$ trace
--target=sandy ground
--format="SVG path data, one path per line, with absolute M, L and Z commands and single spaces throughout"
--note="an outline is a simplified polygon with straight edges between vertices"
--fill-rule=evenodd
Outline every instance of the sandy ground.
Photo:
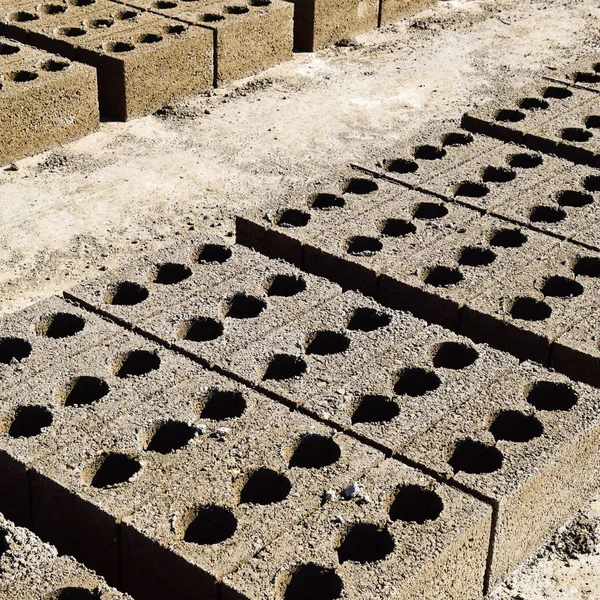
M 429 124 L 459 118 L 466 109 L 493 95 L 500 85 L 525 85 L 534 75 L 545 74 L 598 48 L 600 5 L 589 0 L 555 1 L 507 0 L 449 0 L 410 19 L 364 35 L 349 44 L 314 54 L 298 54 L 290 61 L 260 75 L 164 109 L 157 114 L 127 123 L 103 123 L 99 132 L 54 151 L 18 162 L 14 167 L 0 171 L 0 262 L 0 312 L 9 312 L 132 259 L 206 226 L 232 236 L 232 215 L 299 187 L 306 179 L 319 179 L 343 164 L 359 163 L 367 156 L 388 156 L 414 133 Z M 551 548 L 509 582 L 512 587 L 495 590 L 493 600 L 515 598 L 536 599 L 600 598 L 600 559 L 596 554 L 565 562 Z

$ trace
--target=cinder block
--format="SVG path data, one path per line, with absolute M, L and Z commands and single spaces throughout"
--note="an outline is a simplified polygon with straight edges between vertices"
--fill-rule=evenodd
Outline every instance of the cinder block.
M 319 394 L 308 395 L 302 404 L 306 411 L 391 453 L 399 451 L 449 413 L 453 412 L 470 398 L 517 365 L 517 358 L 484 345 L 474 345 L 470 340 L 434 325 L 425 327 L 411 338 L 399 341 L 374 360 L 368 361 L 361 370 L 325 389 Z
M 326 280 L 309 275 L 283 262 L 269 259 L 256 253 L 245 270 L 218 286 L 196 294 L 181 302 L 176 294 L 164 297 L 163 310 L 156 316 L 140 323 L 140 329 L 157 338 L 163 339 L 173 347 L 194 355 L 204 364 L 226 366 L 233 355 L 259 339 L 263 339 L 274 330 L 311 315 L 321 305 L 340 295 L 342 289 Z
M 169 101 L 204 90 L 212 85 L 213 55 L 212 33 L 204 28 L 190 27 L 178 21 L 147 13 L 140 13 L 108 0 L 98 0 L 98 4 L 88 4 L 84 7 L 68 4 L 65 11 L 48 14 L 33 5 L 26 11 L 11 12 L 5 17 L 4 22 L 27 32 L 27 36 L 37 45 L 97 68 L 100 111 L 106 117 L 124 120 L 152 112 Z M 18 15 L 25 12 L 31 16 L 21 21 Z
M 53 369 L 58 363 L 122 333 L 121 329 L 96 316 L 74 306 L 57 297 L 51 297 L 15 313 L 4 316 L 0 321 L 0 391 L 5 391 L 27 380 L 36 373 Z
M 283 259 L 301 268 L 303 261 L 303 244 L 321 234 L 334 229 L 347 220 L 351 220 L 383 203 L 394 200 L 400 192 L 395 185 L 350 169 L 345 169 L 324 181 L 314 181 L 289 196 L 271 201 L 266 209 L 263 207 L 236 218 L 236 241 L 269 256 Z
M 221 594 L 223 600 L 265 600 L 273 598 L 346 598 L 351 599 L 384 598 L 391 600 L 426 598 L 430 600 L 474 600 L 481 597 L 491 522 L 491 510 L 489 506 L 463 493 L 390 459 L 358 480 L 359 494 L 357 498 L 335 499 L 267 547 L 225 579 Z
M 245 77 L 290 59 L 292 55 L 293 41 L 293 4 L 280 0 L 242 0 L 233 4 L 214 0 L 132 0 L 126 4 L 169 17 L 210 30 L 214 37 L 215 85 L 220 85 L 228 81 Z
M 330 489 L 343 489 L 383 459 L 382 454 L 297 413 L 292 413 L 282 418 L 273 417 L 270 432 L 248 439 L 229 452 L 224 452 L 200 471 L 192 463 L 187 465 L 188 478 L 124 520 L 121 539 L 123 587 L 138 598 L 169 599 L 176 593 L 181 599 L 216 598 L 216 582 L 305 517 L 320 507 L 324 493 Z
M 304 245 L 304 269 L 337 282 L 345 289 L 354 289 L 372 297 L 376 297 L 378 277 L 389 265 L 401 264 L 432 246 L 441 239 L 463 228 L 480 217 L 480 213 L 453 203 L 446 203 L 418 192 L 398 187 L 396 195 L 397 199 L 383 204 L 350 220 L 340 223 Z
M 560 240 L 518 227 L 490 216 L 485 216 L 471 227 L 467 227 L 441 239 L 438 244 L 414 256 L 409 256 L 389 267 L 380 275 L 377 298 L 385 305 L 410 311 L 417 316 L 455 330 L 459 328 L 460 313 L 463 307 L 478 297 L 488 288 L 503 287 L 503 281 L 512 279 L 514 274 L 539 257 L 545 256 Z M 478 336 L 476 341 L 487 341 L 482 336 Z
M 97 129 L 99 122 L 96 73 L 90 68 L 29 47 L 6 38 L 0 38 L 0 145 L 0 165 L 50 148 L 83 136 Z
M 228 366 L 228 370 L 244 380 L 277 395 L 290 405 L 301 405 L 312 396 L 321 394 L 347 379 L 352 373 L 363 370 L 366 364 L 393 346 L 404 343 L 424 327 L 424 323 L 407 313 L 396 312 L 385 309 L 373 301 L 353 292 L 347 292 L 340 297 L 332 300 L 298 322 L 278 330 L 235 355 Z
M 94 598 L 98 600 L 131 600 L 129 596 L 109 587 L 103 579 L 68 556 L 58 556 L 55 548 L 43 542 L 28 530 L 17 526 L 0 516 L 0 540 L 3 546 L 0 558 L 1 571 L 0 580 L 0 598 L 7 600 L 40 600 L 40 598 Z
M 591 277 L 579 272 L 580 261 L 586 257 L 596 257 L 596 253 L 566 242 L 545 256 L 541 255 L 515 277 L 509 277 L 491 287 L 464 307 L 461 317 L 461 333 L 477 341 L 485 341 L 495 347 L 508 351 L 523 359 L 530 359 L 547 365 L 551 344 L 580 321 L 595 311 L 600 281 L 595 277 Z
M 597 488 L 597 455 L 600 443 L 599 429 L 600 421 L 597 391 L 532 363 L 526 362 L 466 403 L 462 408 L 447 416 L 428 432 L 404 450 L 403 455 L 412 462 L 491 502 L 495 511 L 492 553 L 487 583 L 491 586 L 504 574 L 510 571 L 542 544 Z
M 512 90 L 478 108 L 464 114 L 461 125 L 468 130 L 524 145 L 535 150 L 555 154 L 574 162 L 596 166 L 595 150 L 588 150 L 567 139 L 563 134 L 565 128 L 571 128 L 577 119 L 585 119 L 584 115 L 593 114 L 597 100 L 596 94 L 590 91 L 568 87 L 561 83 L 545 82 L 516 91 Z

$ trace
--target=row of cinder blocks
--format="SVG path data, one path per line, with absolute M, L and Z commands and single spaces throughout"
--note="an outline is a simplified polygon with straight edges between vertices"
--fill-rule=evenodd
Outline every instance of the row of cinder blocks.
M 17 526 L 0 515 L 0 597 L 4 600 L 126 600 L 131 598 L 108 586 L 104 580 L 69 556 L 59 556 L 55 548 L 43 542 L 25 528 Z

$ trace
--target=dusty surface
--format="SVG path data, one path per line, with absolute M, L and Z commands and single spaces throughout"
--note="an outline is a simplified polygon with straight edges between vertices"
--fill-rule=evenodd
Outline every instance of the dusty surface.
M 399 144 L 432 121 L 458 118 L 468 108 L 491 96 L 501 84 L 526 85 L 533 74 L 548 73 L 594 50 L 599 38 L 600 8 L 590 0 L 544 2 L 503 0 L 450 1 L 410 19 L 362 36 L 345 45 L 313 54 L 296 54 L 292 60 L 251 79 L 166 108 L 155 115 L 127 123 L 103 123 L 99 132 L 55 151 L 24 160 L 0 172 L 0 262 L 0 312 L 9 312 L 133 259 L 141 253 L 155 250 L 203 226 L 231 236 L 233 214 L 297 187 L 310 178 L 324 177 L 334 168 Z M 593 553 L 569 559 L 554 545 L 493 593 L 493 600 L 599 598 L 600 594 L 600 555 Z M 590 511 L 597 524 L 600 507 L 596 502 Z

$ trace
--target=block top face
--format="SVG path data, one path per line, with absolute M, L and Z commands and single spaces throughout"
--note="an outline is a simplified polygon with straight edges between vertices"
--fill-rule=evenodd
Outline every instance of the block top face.
M 568 446 L 590 436 L 597 437 L 600 416 L 597 390 L 569 379 L 534 363 L 525 362 L 476 396 L 453 414 L 447 416 L 403 452 L 407 458 L 496 502 L 516 494 L 527 481 L 558 459 Z
M 199 471 L 190 465 L 187 470 L 189 477 L 153 500 L 124 521 L 129 526 L 216 577 L 223 576 L 285 530 L 318 508 L 326 491 L 344 489 L 368 470 L 383 460 L 382 454 L 348 437 L 297 413 L 290 413 L 264 434 L 250 437 L 234 448 L 225 451 Z M 212 536 L 204 530 L 210 521 L 216 526 Z
M 572 85 L 583 88 L 595 91 L 600 93 L 600 56 L 594 54 L 572 64 L 566 69 L 559 71 L 556 78 Z
M 456 549 L 465 561 L 474 560 L 472 566 L 480 583 L 483 574 L 485 558 L 485 537 L 489 535 L 490 507 L 393 460 L 389 459 L 357 481 L 355 485 L 268 546 L 224 580 L 223 596 L 263 599 L 280 598 L 301 598 L 293 592 L 309 585 L 322 599 L 347 598 L 374 598 L 374 589 L 380 598 L 398 598 L 421 597 L 418 579 L 436 570 L 436 562 Z M 460 540 L 470 535 L 476 549 L 469 558 L 459 549 Z M 241 596 L 228 593 L 231 588 Z M 437 585 L 429 580 L 430 587 Z

